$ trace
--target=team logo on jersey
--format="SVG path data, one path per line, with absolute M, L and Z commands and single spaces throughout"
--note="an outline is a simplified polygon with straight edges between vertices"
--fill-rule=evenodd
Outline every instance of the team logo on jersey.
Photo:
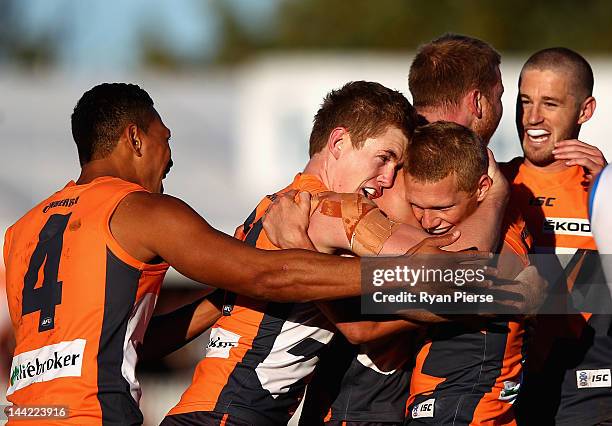
M 544 220 L 542 232 L 548 234 L 582 236 L 592 237 L 591 226 L 588 219 L 572 218 L 563 218 L 549 217 Z
M 554 206 L 554 201 L 557 199 L 553 197 L 545 197 L 542 196 L 538 197 L 533 197 L 529 199 L 529 205 L 534 206 Z
M 503 388 L 498 399 L 502 401 L 510 402 L 514 402 L 519 392 L 520 388 L 520 383 L 512 381 L 503 381 Z
M 233 348 L 238 346 L 241 336 L 237 334 L 219 327 L 211 329 L 210 339 L 205 352 L 205 357 L 229 358 L 230 350 Z
M 81 377 L 81 372 L 84 352 L 86 341 L 83 339 L 78 339 L 71 341 L 67 341 L 42 347 L 38 349 L 22 353 L 15 356 L 12 361 L 9 386 L 6 394 L 9 395 L 34 383 L 49 381 L 61 377 Z
M 422 418 L 434 418 L 434 412 L 435 398 L 433 398 L 414 405 L 411 411 L 411 416 L 413 419 Z
M 577 386 L 579 389 L 584 388 L 593 388 L 612 387 L 611 369 L 599 369 L 595 370 L 576 370 Z

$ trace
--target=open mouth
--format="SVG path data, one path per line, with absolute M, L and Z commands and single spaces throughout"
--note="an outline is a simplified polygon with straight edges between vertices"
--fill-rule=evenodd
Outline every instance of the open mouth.
M 534 143 L 539 144 L 543 143 L 547 141 L 551 134 L 550 132 L 544 129 L 530 129 L 526 131 L 529 140 Z
M 441 235 L 446 233 L 450 231 L 453 227 L 454 226 L 446 226 L 448 227 L 438 228 L 432 228 L 426 229 L 426 232 L 433 235 Z
M 372 200 L 373 199 L 378 198 L 380 195 L 377 191 L 376 189 L 369 187 L 364 187 L 363 189 L 362 187 L 362 192 L 365 197 Z

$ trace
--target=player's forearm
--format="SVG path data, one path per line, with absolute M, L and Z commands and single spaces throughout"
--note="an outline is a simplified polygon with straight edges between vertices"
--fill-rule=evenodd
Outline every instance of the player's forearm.
M 406 330 L 414 330 L 421 327 L 420 325 L 404 319 L 380 321 L 363 321 L 340 323 L 336 324 L 337 328 L 346 338 L 351 344 L 363 344 L 372 342 L 382 338 L 391 336 Z
M 359 297 L 349 299 L 327 302 L 320 302 L 316 305 L 321 311 L 338 329 L 346 338 L 351 344 L 361 344 L 370 342 L 407 330 L 411 330 L 419 327 L 420 325 L 404 319 L 398 319 L 392 316 L 363 316 L 360 311 L 361 305 Z
M 222 292 L 218 291 L 216 293 L 198 300 L 166 314 L 154 316 L 149 323 L 140 354 L 140 359 L 151 360 L 162 358 L 179 349 L 211 327 L 221 315 L 219 300 Z
M 415 325 L 415 329 L 418 326 L 423 326 L 451 321 L 453 317 L 446 317 L 435 314 L 426 310 L 405 310 L 397 313 L 403 318 L 409 321 Z
M 357 296 L 361 294 L 361 279 L 360 260 L 356 258 L 347 258 L 331 255 L 309 252 L 302 250 L 282 250 L 265 252 L 267 258 L 259 266 L 260 271 L 256 277 L 258 295 L 256 297 L 266 300 L 275 300 L 285 302 L 303 302 L 323 300 L 330 300 Z

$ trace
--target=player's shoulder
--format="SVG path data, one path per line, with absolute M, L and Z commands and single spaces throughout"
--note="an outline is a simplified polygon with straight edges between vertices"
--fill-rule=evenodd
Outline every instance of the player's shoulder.
M 38 203 L 25 213 L 10 226 L 7 230 L 7 235 L 10 229 L 11 232 L 20 232 L 16 230 L 22 229 L 31 226 L 32 219 L 40 214 L 46 212 L 45 207 L 50 205 L 50 203 L 62 190 L 58 190 Z
M 133 215 L 140 220 L 145 221 L 156 215 L 165 214 L 172 214 L 187 209 L 191 210 L 188 204 L 180 199 L 170 195 L 156 193 L 152 193 L 145 191 L 135 191 L 128 194 L 121 200 L 117 206 L 117 212 L 125 211 Z
M 320 210 L 325 207 L 329 207 L 333 206 L 342 209 L 347 212 L 354 210 L 356 211 L 369 210 L 376 208 L 376 204 L 364 195 L 356 193 L 340 193 L 329 191 L 327 191 L 311 195 L 311 203 L 313 207 L 313 210 Z

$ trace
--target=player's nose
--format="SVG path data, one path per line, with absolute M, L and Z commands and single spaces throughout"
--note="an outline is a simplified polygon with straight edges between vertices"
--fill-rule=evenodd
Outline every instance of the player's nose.
M 394 179 L 396 170 L 394 166 L 390 165 L 386 166 L 383 172 L 379 177 L 378 182 L 383 188 L 390 188 L 393 184 Z
M 531 124 L 536 124 L 540 123 L 543 119 L 541 112 L 541 109 L 539 105 L 535 105 L 528 109 L 526 113 L 527 113 L 528 123 Z
M 421 219 L 421 224 L 423 228 L 427 230 L 436 228 L 441 222 L 440 218 L 436 217 L 434 213 L 432 211 L 428 210 L 424 210 L 423 215 Z

